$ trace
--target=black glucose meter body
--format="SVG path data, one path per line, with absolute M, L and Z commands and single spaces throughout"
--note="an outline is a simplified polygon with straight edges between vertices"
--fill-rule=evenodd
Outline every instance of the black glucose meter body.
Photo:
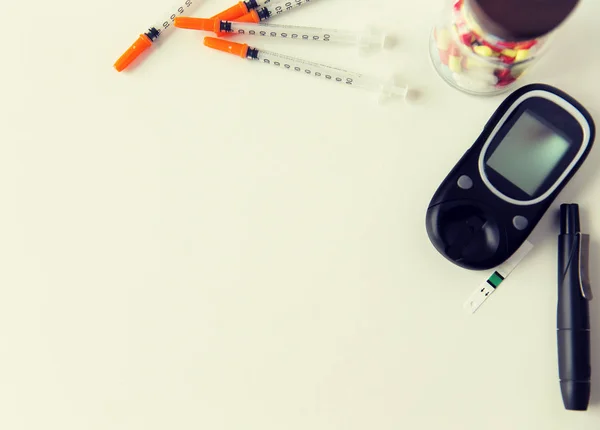
M 464 268 L 475 270 L 491 269 L 503 263 L 521 246 L 560 192 L 586 159 L 595 138 L 595 126 L 589 113 L 575 100 L 563 92 L 548 85 L 532 84 L 521 88 L 508 96 L 489 120 L 480 136 L 447 176 L 434 195 L 427 210 L 426 225 L 429 238 L 438 251 L 452 262 Z

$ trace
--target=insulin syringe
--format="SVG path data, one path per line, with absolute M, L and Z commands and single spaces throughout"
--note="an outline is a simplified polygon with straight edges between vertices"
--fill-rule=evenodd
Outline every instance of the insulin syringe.
M 221 20 L 186 17 L 176 17 L 174 26 L 181 28 L 198 30 L 211 31 L 219 35 L 228 34 L 235 34 L 284 39 L 325 42 L 336 43 L 357 46 L 362 52 L 380 50 L 387 46 L 387 35 L 372 28 L 361 31 L 354 31 L 282 25 L 277 25 L 260 23 L 234 22 Z
M 346 86 L 358 88 L 379 93 L 381 100 L 393 97 L 402 97 L 406 99 L 408 95 L 408 87 L 396 84 L 394 78 L 387 81 L 338 68 L 316 63 L 293 57 L 273 52 L 250 47 L 246 44 L 237 43 L 224 39 L 205 37 L 204 44 L 208 47 L 252 60 L 258 60 L 262 63 L 308 75 L 335 82 Z
M 190 14 L 194 8 L 198 6 L 201 0 L 180 0 L 180 2 L 172 7 L 169 11 L 164 14 L 162 19 L 149 28 L 147 32 L 140 35 L 139 37 L 121 57 L 117 61 L 114 65 L 115 69 L 120 72 L 124 70 L 155 42 L 174 29 L 174 21 L 177 16 Z
M 241 1 L 228 9 L 212 17 L 212 19 L 229 20 L 235 20 L 248 14 L 255 10 L 259 9 L 266 8 L 270 14 L 280 14 L 316 0 L 250 0 L 246 1 Z
M 269 3 L 268 5 L 252 10 L 248 13 L 240 17 L 229 19 L 232 21 L 257 23 L 269 19 L 274 16 L 293 10 L 296 8 L 316 0 L 294 0 L 284 1 L 279 0 L 278 2 Z M 215 19 L 223 19 L 222 17 L 212 18 Z

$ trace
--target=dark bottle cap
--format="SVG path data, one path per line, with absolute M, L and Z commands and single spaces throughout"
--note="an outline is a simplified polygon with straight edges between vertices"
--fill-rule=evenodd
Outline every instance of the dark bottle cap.
M 481 26 L 483 30 L 497 37 L 511 41 L 531 40 L 547 34 L 556 28 L 567 18 L 577 5 L 580 0 L 467 0 L 476 22 Z
M 576 204 L 562 204 L 560 207 L 560 234 L 575 234 L 580 232 L 580 225 L 579 206 Z

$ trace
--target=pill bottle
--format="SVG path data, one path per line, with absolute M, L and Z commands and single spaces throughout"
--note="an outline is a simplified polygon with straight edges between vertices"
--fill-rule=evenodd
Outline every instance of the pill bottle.
M 495 95 L 514 88 L 519 80 L 539 59 L 549 49 L 549 42 L 555 29 L 571 14 L 579 0 L 445 0 L 444 9 L 432 32 L 429 45 L 431 60 L 438 74 L 453 87 L 473 95 Z

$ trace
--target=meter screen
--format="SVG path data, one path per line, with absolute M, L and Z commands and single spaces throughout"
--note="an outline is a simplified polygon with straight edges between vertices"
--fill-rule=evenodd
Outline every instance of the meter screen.
M 487 161 L 487 165 L 514 185 L 532 197 L 535 194 L 555 168 L 567 154 L 571 144 L 569 140 L 543 120 L 538 118 L 531 111 L 525 110 L 496 148 Z

